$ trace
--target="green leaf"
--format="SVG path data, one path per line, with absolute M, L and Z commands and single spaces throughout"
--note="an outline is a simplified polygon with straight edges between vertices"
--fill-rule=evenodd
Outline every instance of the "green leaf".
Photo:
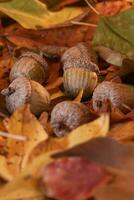
M 105 22 L 113 31 L 114 32 L 124 39 L 126 39 L 130 44 L 134 45 L 134 33 L 133 35 L 134 31 L 134 8 L 132 8 L 127 11 L 121 13 L 115 16 L 106 17 L 105 20 Z
M 21 24 L 24 28 L 28 28 L 35 29 L 39 27 L 40 28 L 48 28 L 55 25 L 63 23 L 67 20 L 69 20 L 83 13 L 83 10 L 80 8 L 65 8 L 60 11 L 56 12 L 51 12 L 47 9 L 46 5 L 42 3 L 38 0 L 9 0 L 11 1 L 4 2 L 0 2 L 0 11 L 6 14 Z
M 134 61 L 134 12 L 134 8 L 132 8 L 120 14 L 115 16 L 105 17 L 101 17 L 100 21 L 97 28 L 93 41 L 93 45 L 96 51 L 98 51 L 101 57 L 110 63 L 118 66 L 122 66 L 125 59 L 130 59 L 128 60 Z

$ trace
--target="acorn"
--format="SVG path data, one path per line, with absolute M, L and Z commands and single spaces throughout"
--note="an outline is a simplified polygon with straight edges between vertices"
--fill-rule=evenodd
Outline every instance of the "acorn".
M 40 55 L 37 54 L 33 52 L 26 52 L 20 56 L 18 60 L 13 66 L 10 72 L 9 78 L 11 82 L 15 79 L 22 76 L 26 77 L 32 80 L 36 81 L 40 83 L 47 81 L 49 74 L 49 70 L 48 65 L 44 58 Z
M 70 69 L 66 69 L 63 76 L 63 83 L 65 91 L 66 96 L 71 97 L 71 98 L 76 97 L 79 93 L 80 90 L 83 89 L 83 97 L 84 99 L 90 97 L 90 96 L 92 93 L 97 84 L 98 80 L 97 74 L 96 73 L 91 71 L 86 68 L 68 68 Z
M 82 42 L 80 43 L 79 43 L 75 46 L 72 47 L 65 51 L 61 58 L 61 62 L 63 63 L 63 69 L 64 71 L 70 68 L 77 67 L 77 68 L 81 67 L 86 68 L 94 72 L 99 72 L 99 69 L 97 65 L 98 61 L 96 52 L 90 47 L 89 47 L 87 43 Z
M 118 108 L 122 110 L 126 107 L 134 108 L 134 86 L 132 86 L 125 84 L 111 82 L 105 81 L 101 83 L 95 88 L 93 95 L 93 107 L 95 111 L 101 111 L 101 110 L 103 107 L 104 103 L 108 100 L 113 107 Z
M 11 113 L 25 104 L 30 104 L 30 108 L 32 112 L 36 115 L 38 115 L 42 113 L 43 111 L 47 111 L 50 103 L 50 96 L 46 89 L 43 86 L 36 82 L 31 80 L 24 77 L 20 77 L 16 79 L 8 86 L 8 88 L 2 90 L 1 93 L 1 94 L 5 96 L 6 100 L 6 106 L 9 112 Z
M 57 104 L 53 109 L 51 113 L 51 125 L 55 134 L 59 137 L 63 136 L 67 134 L 74 129 L 83 124 L 89 121 L 90 117 L 90 115 L 89 111 L 85 105 L 81 103 L 68 101 L 64 101 L 62 102 Z

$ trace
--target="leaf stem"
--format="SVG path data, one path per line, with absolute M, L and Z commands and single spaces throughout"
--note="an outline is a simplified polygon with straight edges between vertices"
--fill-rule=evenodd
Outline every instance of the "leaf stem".
M 72 21 L 70 22 L 73 24 L 78 25 L 82 25 L 89 26 L 95 28 L 98 26 L 95 24 L 88 23 L 84 22 Z
M 99 11 L 98 11 L 90 4 L 88 0 L 85 0 L 85 1 L 90 8 L 98 15 L 100 15 Z

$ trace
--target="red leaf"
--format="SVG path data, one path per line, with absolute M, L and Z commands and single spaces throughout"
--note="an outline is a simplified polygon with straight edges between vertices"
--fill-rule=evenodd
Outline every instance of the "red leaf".
M 91 192 L 99 185 L 107 181 L 109 177 L 107 172 L 101 167 L 97 164 L 88 160 L 83 159 L 79 157 L 75 158 L 62 158 L 55 161 L 51 163 L 44 168 L 42 173 L 41 186 L 47 195 L 49 197 L 54 198 L 60 200 L 82 200 L 86 199 L 91 196 Z

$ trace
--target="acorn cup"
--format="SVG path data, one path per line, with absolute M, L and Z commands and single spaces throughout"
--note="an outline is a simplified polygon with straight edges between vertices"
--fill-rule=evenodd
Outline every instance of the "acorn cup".
M 9 77 L 10 81 L 11 82 L 17 78 L 23 76 L 35 81 L 40 82 L 38 83 L 42 83 L 46 81 L 47 81 L 49 74 L 49 68 L 47 63 L 44 58 L 40 55 L 37 54 L 33 52 L 27 52 L 23 54 L 19 57 L 19 58 L 17 62 L 13 65 L 12 69 L 11 69 Z
M 28 79 L 24 77 L 20 77 L 16 79 L 8 86 L 8 88 L 2 90 L 1 93 L 1 94 L 5 96 L 6 100 L 6 106 L 9 112 L 11 113 L 25 104 L 30 104 L 30 108 L 32 112 L 36 115 L 38 115 L 42 113 L 43 111 L 47 111 L 49 107 L 50 101 L 50 96 L 46 89 L 43 86 L 36 82 Z
M 90 113 L 86 106 L 84 104 L 76 102 L 67 101 L 63 101 L 63 102 L 58 103 L 53 109 L 51 113 L 51 125 L 55 134 L 59 137 L 63 136 L 67 134 L 74 129 L 83 124 L 89 121 L 90 119 Z
M 89 98 L 92 93 L 94 90 L 97 84 L 98 80 L 97 74 L 94 72 L 92 72 L 86 68 L 68 68 L 70 69 L 66 69 L 63 76 L 63 83 L 66 96 L 73 98 L 77 96 L 82 88 L 83 90 L 83 97 L 84 99 Z
M 125 84 L 111 82 L 105 81 L 104 81 L 98 85 L 95 89 L 93 95 L 93 107 L 95 111 L 101 111 L 103 108 L 105 102 L 108 101 L 110 102 L 113 107 L 118 108 L 123 111 L 128 108 L 129 109 L 134 108 L 134 86 L 129 85 Z
M 61 58 L 61 62 L 63 63 L 63 70 L 65 71 L 70 68 L 76 67 L 77 68 L 81 67 L 89 69 L 91 71 L 99 73 L 99 69 L 97 65 L 98 64 L 98 60 L 96 52 L 90 47 L 89 46 L 87 43 L 82 42 L 80 43 L 79 43 L 75 46 L 72 47 L 65 51 Z

